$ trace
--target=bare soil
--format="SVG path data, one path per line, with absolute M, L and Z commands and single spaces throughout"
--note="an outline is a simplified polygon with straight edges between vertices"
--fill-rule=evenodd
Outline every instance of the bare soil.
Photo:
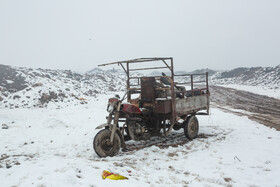
M 211 100 L 211 104 L 225 111 L 234 113 L 241 116 L 246 116 L 250 119 L 257 122 L 269 127 L 274 128 L 280 132 L 280 100 L 275 98 L 269 97 L 235 89 L 218 86 L 211 86 L 210 88 Z

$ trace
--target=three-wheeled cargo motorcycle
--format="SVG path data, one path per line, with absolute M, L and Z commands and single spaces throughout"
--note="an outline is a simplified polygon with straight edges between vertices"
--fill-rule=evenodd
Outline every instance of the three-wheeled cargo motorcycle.
M 208 73 L 198 74 L 174 74 L 173 58 L 141 58 L 98 65 L 103 66 L 118 64 L 124 71 L 127 77 L 126 91 L 123 97 L 116 95 L 108 100 L 107 109 L 108 114 L 106 123 L 100 125 L 95 129 L 102 129 L 96 135 L 93 141 L 93 147 L 98 156 L 102 157 L 111 156 L 115 156 L 121 148 L 126 151 L 126 141 L 131 140 L 137 141 L 146 140 L 153 136 L 167 136 L 171 133 L 172 129 L 177 130 L 183 128 L 186 138 L 191 140 L 197 137 L 199 129 L 199 124 L 196 115 L 209 115 L 209 97 L 210 95 L 208 87 Z M 137 76 L 139 71 L 159 69 L 165 69 L 169 70 L 168 76 L 164 73 L 160 76 Z M 145 68 L 130 68 L 137 63 L 145 63 Z M 154 66 L 160 63 L 165 66 Z M 152 67 L 146 65 L 147 63 L 152 64 Z M 175 82 L 175 78 L 178 78 L 179 82 Z M 135 72 L 137 72 L 135 77 Z

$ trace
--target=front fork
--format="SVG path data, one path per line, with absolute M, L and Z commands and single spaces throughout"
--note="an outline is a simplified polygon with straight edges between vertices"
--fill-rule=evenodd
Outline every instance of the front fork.
M 113 143 L 113 141 L 116 131 L 119 118 L 120 112 L 121 102 L 118 102 L 117 110 L 116 111 L 114 115 L 114 122 L 113 126 L 111 130 L 110 142 Z M 107 123 L 110 124 L 111 124 L 112 118 L 112 114 L 110 114 L 108 118 L 108 119 Z

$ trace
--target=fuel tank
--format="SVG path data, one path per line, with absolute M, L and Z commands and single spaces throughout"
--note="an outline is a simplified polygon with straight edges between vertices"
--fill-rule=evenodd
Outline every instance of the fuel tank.
M 141 110 L 136 106 L 131 104 L 122 104 L 122 111 L 126 113 L 135 114 L 142 114 Z

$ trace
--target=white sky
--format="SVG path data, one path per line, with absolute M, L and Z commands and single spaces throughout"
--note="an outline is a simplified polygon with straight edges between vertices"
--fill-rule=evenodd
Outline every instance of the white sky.
M 176 70 L 184 70 L 189 71 L 200 68 L 223 69 L 229 69 L 241 66 L 275 66 L 280 64 L 280 0 L 274 0 L 167 0 L 143 0 L 139 1 L 127 0 L 97 1 L 89 0 L 0 0 L 0 64 L 16 66 L 36 67 L 55 69 L 70 69 L 78 71 L 85 71 L 95 68 L 98 64 L 134 58 L 162 56 L 166 57 L 173 56 Z

